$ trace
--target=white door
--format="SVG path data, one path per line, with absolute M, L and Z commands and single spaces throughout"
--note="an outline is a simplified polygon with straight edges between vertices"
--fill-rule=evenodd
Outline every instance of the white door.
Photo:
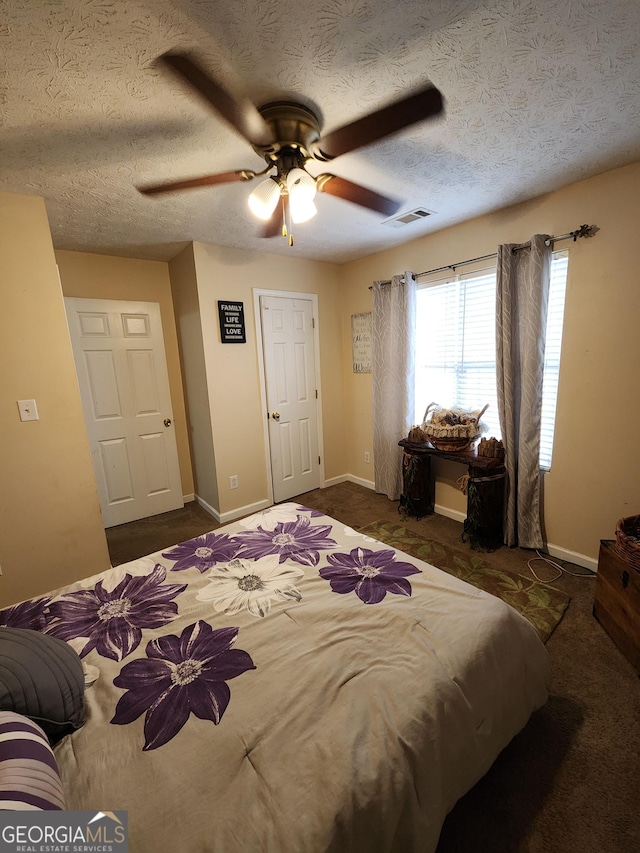
M 276 503 L 319 487 L 320 483 L 320 470 L 314 348 L 313 307 L 311 300 L 295 298 L 261 296 L 260 299 L 272 476 L 274 499 Z
M 73 298 L 66 298 L 65 303 L 104 525 L 109 527 L 182 507 L 183 499 L 159 305 L 155 303 Z

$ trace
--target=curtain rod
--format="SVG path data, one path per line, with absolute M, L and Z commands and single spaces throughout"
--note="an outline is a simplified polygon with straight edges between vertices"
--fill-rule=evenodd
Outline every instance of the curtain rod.
M 565 240 L 571 239 L 575 242 L 580 237 L 592 237 L 600 229 L 594 225 L 591 226 L 584 224 L 577 229 L 562 235 L 552 236 L 545 241 L 546 245 Z M 416 278 L 427 275 L 448 270 L 454 270 L 458 267 L 498 257 L 496 252 L 490 254 L 466 260 L 453 264 L 425 271 L 415 274 Z M 514 252 L 531 246 L 530 241 L 513 249 Z M 391 280 L 386 280 L 381 284 L 390 284 Z
M 589 226 L 585 224 L 577 229 L 562 235 L 552 236 L 544 241 L 547 246 L 560 241 L 571 239 L 575 242 L 580 237 L 588 237 L 593 236 L 599 230 L 597 226 Z M 497 252 L 491 254 L 471 259 L 454 264 L 426 271 L 416 274 L 415 278 L 437 272 L 443 271 L 448 269 L 455 270 L 456 267 L 497 257 Z M 529 242 L 514 248 L 513 251 L 518 251 L 525 248 L 529 248 L 532 243 Z

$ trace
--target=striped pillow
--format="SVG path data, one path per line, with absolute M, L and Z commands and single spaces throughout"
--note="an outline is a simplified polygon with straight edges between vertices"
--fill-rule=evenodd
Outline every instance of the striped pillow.
M 24 716 L 11 711 L 0 711 L 0 810 L 25 811 L 52 810 L 65 810 L 65 802 L 57 764 L 48 740 L 43 730 L 36 724 Z

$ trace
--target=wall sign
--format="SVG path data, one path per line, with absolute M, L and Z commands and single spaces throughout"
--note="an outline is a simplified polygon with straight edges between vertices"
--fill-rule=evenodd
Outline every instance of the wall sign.
M 371 312 L 367 313 L 357 314 L 351 315 L 352 325 L 352 351 L 353 373 L 371 373 Z
M 246 343 L 245 321 L 244 314 L 244 307 L 242 302 L 224 301 L 218 300 L 218 306 L 221 341 L 223 343 Z

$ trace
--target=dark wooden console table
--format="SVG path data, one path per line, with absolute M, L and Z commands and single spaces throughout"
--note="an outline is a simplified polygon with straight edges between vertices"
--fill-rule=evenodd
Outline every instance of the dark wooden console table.
M 464 464 L 468 470 L 467 497 L 467 514 L 463 529 L 463 540 L 467 535 L 472 545 L 493 549 L 503 545 L 503 527 L 505 468 L 502 458 L 479 456 L 475 450 L 461 451 L 441 451 L 427 443 L 414 443 L 404 439 L 398 443 L 403 449 L 403 493 L 400 500 L 400 510 L 418 519 L 433 512 L 433 481 L 431 475 L 431 458 L 435 457 Z

